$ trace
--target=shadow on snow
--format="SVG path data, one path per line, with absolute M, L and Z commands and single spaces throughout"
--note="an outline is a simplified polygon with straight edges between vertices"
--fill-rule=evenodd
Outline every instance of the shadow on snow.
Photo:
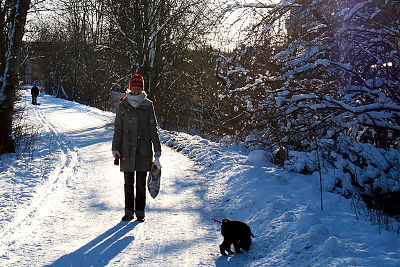
M 116 225 L 77 250 L 69 254 L 62 256 L 53 263 L 46 266 L 105 266 L 117 255 L 121 252 L 135 239 L 134 236 L 123 237 L 140 223 L 136 221 L 130 223 L 120 222 Z

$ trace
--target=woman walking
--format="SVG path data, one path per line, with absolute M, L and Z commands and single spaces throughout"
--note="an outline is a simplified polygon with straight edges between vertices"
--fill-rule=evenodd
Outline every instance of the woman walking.
M 115 120 L 114 134 L 112 144 L 112 153 L 115 158 L 120 158 L 120 171 L 124 173 L 125 214 L 122 218 L 123 221 L 132 220 L 135 214 L 138 221 L 143 222 L 145 217 L 146 193 L 146 182 L 147 172 L 150 171 L 153 158 L 153 148 L 155 156 L 155 163 L 160 169 L 159 158 L 161 155 L 161 147 L 156 127 L 157 123 L 155 117 L 153 103 L 148 99 L 144 89 L 144 78 L 139 74 L 135 74 L 130 78 L 128 92 L 125 98 L 119 103 Z

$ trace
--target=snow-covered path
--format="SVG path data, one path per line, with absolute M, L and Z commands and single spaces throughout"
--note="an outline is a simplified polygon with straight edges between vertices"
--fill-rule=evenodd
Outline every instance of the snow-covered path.
M 0 232 L 0 254 L 1 266 L 99 266 L 112 265 L 175 266 L 212 265 L 218 255 L 218 233 L 210 218 L 210 213 L 204 202 L 205 189 L 204 180 L 196 173 L 192 162 L 184 156 L 163 145 L 162 166 L 162 190 L 155 200 L 147 195 L 146 222 L 140 223 L 133 221 L 129 223 L 119 221 L 123 214 L 123 175 L 113 163 L 110 147 L 113 127 L 113 114 L 103 112 L 96 113 L 80 105 L 59 100 L 49 96 L 43 96 L 39 98 L 41 105 L 30 110 L 42 132 L 50 133 L 53 149 L 57 154 L 57 158 L 48 163 L 53 165 L 51 172 L 44 175 L 44 182 L 36 187 L 30 200 L 16 208 L 13 218 Z
M 160 137 L 164 143 L 161 161 L 163 168 L 161 191 L 155 200 L 147 197 L 146 219 L 144 223 L 120 221 L 124 207 L 123 176 L 113 162 L 110 150 L 113 131 L 114 114 L 68 101 L 44 95 L 39 98 L 40 106 L 31 106 L 29 92 L 25 91 L 19 106 L 23 107 L 27 132 L 17 154 L 0 155 L 0 266 L 234 266 L 400 266 L 400 253 L 399 222 L 393 219 L 379 226 L 370 222 L 364 213 L 370 213 L 359 203 L 328 191 L 328 181 L 334 181 L 334 170 L 323 172 L 323 191 L 324 212 L 320 208 L 319 174 L 303 175 L 282 169 L 260 157 L 240 152 L 234 147 L 225 147 L 200 137 L 182 133 L 160 130 Z M 255 236 L 249 252 L 227 256 L 220 256 L 218 245 L 222 242 L 219 225 L 211 222 L 214 215 L 220 220 L 225 217 L 242 220 L 249 224 Z

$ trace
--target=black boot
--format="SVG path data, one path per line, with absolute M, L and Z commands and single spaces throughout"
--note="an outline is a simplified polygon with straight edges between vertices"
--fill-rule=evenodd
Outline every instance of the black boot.
M 129 221 L 133 219 L 134 217 L 133 212 L 130 210 L 125 210 L 125 214 L 122 218 L 121 220 L 124 221 Z

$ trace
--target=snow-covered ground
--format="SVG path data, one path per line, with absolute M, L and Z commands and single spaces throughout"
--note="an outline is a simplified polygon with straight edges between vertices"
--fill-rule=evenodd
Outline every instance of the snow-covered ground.
M 113 130 L 114 114 L 42 94 L 38 100 L 41 106 L 31 106 L 29 91 L 24 91 L 19 107 L 24 108 L 25 123 L 29 125 L 32 133 L 23 138 L 33 141 L 20 148 L 20 153 L 0 155 L 0 266 L 246 266 L 400 266 L 400 235 L 381 229 L 355 214 L 351 201 L 329 192 L 323 192 L 324 211 L 320 211 L 319 177 L 313 175 L 305 176 L 284 171 L 253 154 L 249 157 L 233 148 L 226 148 L 196 136 L 160 130 L 160 136 L 164 144 L 161 160 L 162 170 L 161 193 L 154 199 L 147 197 L 146 219 L 144 223 L 119 221 L 123 214 L 123 176 L 114 165 L 110 149 Z M 232 256 L 220 256 L 218 245 L 222 242 L 219 224 L 212 221 L 214 215 L 220 220 L 226 217 L 245 221 L 249 224 L 255 236 L 250 251 Z

